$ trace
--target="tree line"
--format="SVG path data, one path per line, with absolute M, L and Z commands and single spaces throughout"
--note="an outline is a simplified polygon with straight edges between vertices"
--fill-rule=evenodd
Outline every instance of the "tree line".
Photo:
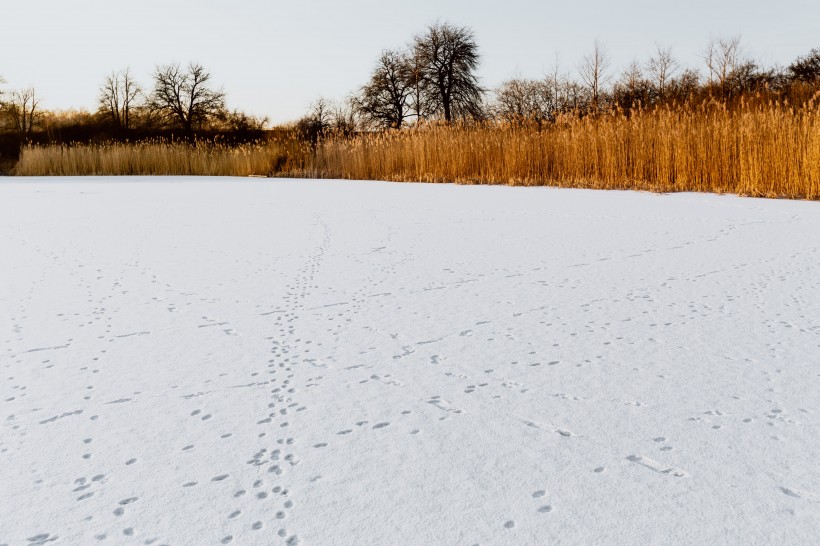
M 335 102 L 322 98 L 313 103 L 298 125 L 313 138 L 328 131 L 347 133 L 358 130 L 400 129 L 409 125 L 427 121 L 482 120 L 547 123 L 567 114 L 582 116 L 619 109 L 625 113 L 635 108 L 650 108 L 662 105 L 696 103 L 709 99 L 729 104 L 754 94 L 801 103 L 811 99 L 820 89 L 820 48 L 813 49 L 786 67 L 764 67 L 745 54 L 739 36 L 711 39 L 702 53 L 705 73 L 683 66 L 675 57 L 671 48 L 657 45 L 652 56 L 644 62 L 634 60 L 619 73 L 613 72 L 608 49 L 597 40 L 578 64 L 576 76 L 562 71 L 557 61 L 549 73 L 540 78 L 512 78 L 493 89 L 484 88 L 476 75 L 481 56 L 474 34 L 470 29 L 444 22 L 431 25 L 402 49 L 383 51 L 374 64 L 369 80 L 347 99 Z
M 814 49 L 785 67 L 763 67 L 745 54 L 739 37 L 712 39 L 702 53 L 704 72 L 682 66 L 669 47 L 657 46 L 651 57 L 643 62 L 635 60 L 618 73 L 613 72 L 608 49 L 597 40 L 579 63 L 575 75 L 562 71 L 557 61 L 551 71 L 539 78 L 513 77 L 491 90 L 482 86 L 477 73 L 482 58 L 473 30 L 446 22 L 435 23 L 413 37 L 404 48 L 384 50 L 375 61 L 368 81 L 347 98 L 338 102 L 321 98 L 312 103 L 308 113 L 293 125 L 303 137 L 313 140 L 330 131 L 346 134 L 362 131 L 398 129 L 422 123 L 497 120 L 514 123 L 525 122 L 548 123 L 568 114 L 583 116 L 617 109 L 626 110 L 717 99 L 726 105 L 754 93 L 791 100 L 792 104 L 808 101 L 820 88 L 820 48 Z M 149 87 L 142 86 L 128 69 L 109 73 L 99 87 L 97 112 L 48 112 L 41 109 L 39 96 L 33 88 L 5 91 L 0 77 L 0 132 L 12 133 L 23 139 L 70 125 L 92 127 L 99 133 L 126 139 L 132 132 L 171 130 L 190 138 L 202 131 L 262 131 L 268 121 L 227 108 L 225 91 L 213 85 L 211 73 L 199 63 L 171 64 L 156 66 Z
M 93 126 L 111 136 L 126 136 L 133 131 L 149 131 L 178 130 L 182 136 L 191 138 L 200 130 L 242 131 L 263 129 L 268 120 L 254 117 L 237 110 L 230 111 L 226 105 L 226 93 L 213 85 L 211 73 L 202 65 L 194 62 L 184 65 L 176 63 L 156 66 L 153 74 L 151 86 L 146 88 L 137 81 L 129 69 L 112 72 L 105 77 L 99 88 L 97 110 L 93 114 L 73 111 L 56 113 L 40 109 L 40 98 L 34 88 L 7 91 L 0 87 L 0 132 L 13 133 L 23 138 L 30 137 L 36 132 L 47 132 L 53 128 L 72 124 L 77 125 Z M 6 83 L 0 77 L 0 84 Z

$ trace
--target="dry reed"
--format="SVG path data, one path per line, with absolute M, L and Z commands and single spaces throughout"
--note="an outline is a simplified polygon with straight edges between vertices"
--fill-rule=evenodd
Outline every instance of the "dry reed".
M 326 138 L 314 151 L 305 145 L 273 143 L 239 148 L 195 148 L 178 145 L 114 145 L 106 147 L 32 147 L 24 149 L 15 173 L 23 175 L 122 174 L 189 174 L 238 175 L 265 174 L 327 178 L 530 185 L 659 191 L 693 191 L 810 199 L 820 199 L 820 109 L 812 101 L 800 109 L 776 103 L 747 105 L 730 110 L 718 104 L 605 114 L 594 117 L 563 117 L 545 127 L 491 124 L 468 126 L 428 126 L 408 130 L 362 135 L 351 138 Z
M 648 112 L 615 113 L 593 118 L 567 117 L 543 128 L 514 126 L 437 127 L 326 141 L 318 150 L 306 176 L 360 179 L 554 186 L 611 189 L 631 189 L 666 192 L 676 191 L 725 192 L 756 196 L 820 199 L 820 110 L 812 105 L 798 109 L 771 104 L 730 111 L 717 105 L 705 105 L 698 109 L 660 109 Z
M 235 146 L 201 143 L 197 144 L 156 142 L 126 143 L 112 143 L 96 145 L 26 146 L 21 152 L 21 157 L 12 174 L 20 176 L 65 176 L 96 175 L 103 176 L 136 175 L 267 176 L 287 166 L 288 157 L 297 155 L 293 152 L 299 145 L 295 142 L 289 147 L 280 142 L 271 141 L 266 143 L 246 144 Z

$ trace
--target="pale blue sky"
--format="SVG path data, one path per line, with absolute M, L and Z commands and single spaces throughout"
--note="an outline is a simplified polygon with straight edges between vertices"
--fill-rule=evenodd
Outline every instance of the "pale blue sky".
M 596 37 L 607 45 L 616 71 L 634 58 L 644 60 L 652 51 L 656 42 L 670 46 L 683 65 L 703 69 L 699 55 L 710 37 L 741 34 L 747 52 L 765 63 L 786 63 L 820 45 L 820 0 L 700 0 L 611 2 L 606 0 L 564 1 L 415 0 L 402 2 L 386 0 L 307 0 L 295 3 L 276 0 L 26 0 L 4 3 L 0 16 L 0 73 L 7 81 L 6 88 L 32 85 L 41 93 L 43 108 L 95 107 L 98 84 L 109 71 L 129 66 L 146 87 L 155 63 L 198 61 L 211 69 L 215 80 L 226 89 L 230 106 L 268 117 L 275 123 L 296 119 L 317 95 L 340 99 L 365 82 L 373 62 L 383 48 L 401 47 L 417 32 L 438 18 L 474 28 L 483 57 L 479 73 L 485 86 L 492 87 L 514 75 L 539 77 L 549 70 L 558 54 L 563 71 L 575 72 L 579 60 Z

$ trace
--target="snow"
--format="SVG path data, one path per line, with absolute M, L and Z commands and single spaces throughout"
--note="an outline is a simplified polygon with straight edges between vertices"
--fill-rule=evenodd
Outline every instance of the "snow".
M 706 195 L 336 181 L 169 178 L 127 179 L 16 179 L 0 186 L 0 544 L 547 544 L 751 544 L 816 542 L 820 517 L 820 204 Z

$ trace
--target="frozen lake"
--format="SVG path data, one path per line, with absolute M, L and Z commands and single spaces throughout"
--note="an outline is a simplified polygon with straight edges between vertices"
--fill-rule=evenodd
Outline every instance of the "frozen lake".
M 752 544 L 816 542 L 820 526 L 820 204 L 724 196 L 337 181 L 220 179 L 13 179 L 0 188 L 0 544 L 580 544 Z

